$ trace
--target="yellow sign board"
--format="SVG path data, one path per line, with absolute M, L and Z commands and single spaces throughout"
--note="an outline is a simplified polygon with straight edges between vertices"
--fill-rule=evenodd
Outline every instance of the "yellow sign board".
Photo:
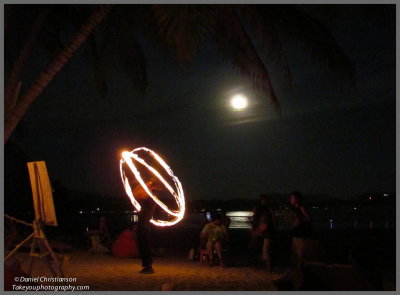
M 57 222 L 53 199 L 52 193 L 52 189 L 49 178 L 46 165 L 44 161 L 39 161 L 35 162 L 28 162 L 27 164 L 29 172 L 32 191 L 35 214 L 35 217 L 43 222 L 43 224 L 51 226 L 57 226 Z

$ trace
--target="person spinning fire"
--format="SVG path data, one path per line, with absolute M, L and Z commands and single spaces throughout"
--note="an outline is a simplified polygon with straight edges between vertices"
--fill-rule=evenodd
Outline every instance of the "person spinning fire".
M 138 214 L 137 233 L 137 240 L 138 248 L 142 263 L 143 268 L 139 273 L 146 274 L 151 274 L 155 272 L 152 266 L 153 262 L 151 251 L 150 242 L 150 221 L 153 217 L 156 208 L 156 204 L 152 198 L 147 194 L 139 183 L 133 190 L 133 194 L 139 203 L 141 207 L 141 209 Z M 146 182 L 146 185 L 153 194 L 162 191 L 162 187 L 154 177 Z

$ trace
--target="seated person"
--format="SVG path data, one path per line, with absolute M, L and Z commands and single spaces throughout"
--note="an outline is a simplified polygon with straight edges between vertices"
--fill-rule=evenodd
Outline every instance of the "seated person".
M 215 250 L 218 256 L 220 262 L 220 266 L 225 266 L 222 260 L 221 247 L 221 243 L 226 240 L 227 240 L 228 236 L 227 231 L 225 225 L 221 224 L 221 219 L 219 214 L 213 213 L 211 216 L 211 222 L 205 225 L 200 235 L 200 239 L 207 239 L 206 247 L 209 257 L 209 263 L 211 267 L 213 264 L 213 250 Z

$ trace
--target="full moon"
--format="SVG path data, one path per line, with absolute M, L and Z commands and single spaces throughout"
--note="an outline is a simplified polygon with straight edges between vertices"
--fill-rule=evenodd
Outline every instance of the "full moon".
M 237 94 L 231 98 L 231 105 L 233 109 L 237 110 L 241 110 L 245 109 L 248 105 L 248 100 L 246 96 L 239 94 Z

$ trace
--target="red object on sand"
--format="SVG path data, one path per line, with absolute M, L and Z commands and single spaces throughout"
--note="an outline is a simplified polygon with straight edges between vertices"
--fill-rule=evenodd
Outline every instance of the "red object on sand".
M 112 252 L 115 257 L 120 258 L 130 258 L 139 257 L 138 247 L 137 246 L 136 239 L 134 238 L 134 234 L 131 230 L 127 229 L 128 230 L 123 231 L 118 238 L 114 243 L 112 246 Z

